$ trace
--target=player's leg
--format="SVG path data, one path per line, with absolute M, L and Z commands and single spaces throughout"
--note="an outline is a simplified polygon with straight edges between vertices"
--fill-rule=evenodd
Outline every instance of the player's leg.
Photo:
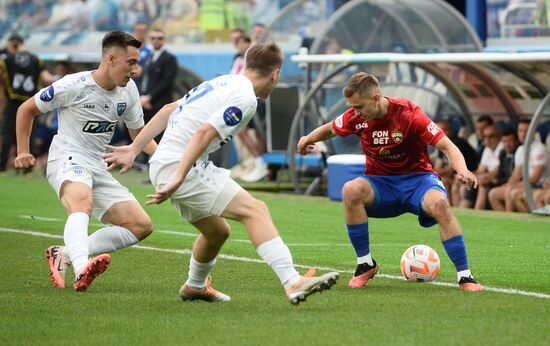
M 120 184 L 110 173 L 105 171 L 103 167 L 94 170 L 94 183 L 93 198 L 94 202 L 93 211 L 93 215 L 106 224 L 111 225 L 101 228 L 89 236 L 89 248 L 90 254 L 110 253 L 119 249 L 126 248 L 131 246 L 146 238 L 153 230 L 151 219 L 127 188 Z
M 441 241 L 449 257 L 453 263 L 457 271 L 457 278 L 461 289 L 472 291 L 477 291 L 482 290 L 482 286 L 474 280 L 470 271 L 468 261 L 462 228 L 457 219 L 452 212 L 449 205 L 446 194 L 442 191 L 436 188 L 432 188 L 425 193 L 421 204 L 423 212 L 435 220 L 439 225 Z
M 209 216 L 192 223 L 201 233 L 194 242 L 190 263 L 188 277 L 187 281 L 183 284 L 180 290 L 180 295 L 183 300 L 203 300 L 212 302 L 223 301 L 229 301 L 230 297 L 212 288 L 210 284 L 209 275 L 215 265 L 217 256 L 226 240 L 230 234 L 230 226 L 223 218 L 216 216 Z
M 369 233 L 368 218 L 366 209 L 373 204 L 375 197 L 375 193 L 369 181 L 363 178 L 357 178 L 344 184 L 342 191 L 344 210 L 344 216 L 348 231 L 348 235 L 356 253 L 357 259 L 357 267 L 353 277 L 347 285 L 351 288 L 360 288 L 366 286 L 369 280 L 377 273 L 378 269 L 376 263 L 372 258 L 370 252 Z
M 249 236 L 259 255 L 274 271 L 285 288 L 289 299 L 293 304 L 297 304 L 301 301 L 303 301 L 311 294 L 328 289 L 335 283 L 340 274 L 334 272 L 325 274 L 318 277 L 313 277 L 314 271 L 310 270 L 306 275 L 302 276 L 295 269 L 290 251 L 280 236 L 273 222 L 268 209 L 265 203 L 252 197 L 248 192 L 240 188 L 224 210 L 222 216 L 236 220 L 242 223 L 247 229 Z
M 86 184 L 81 182 L 65 181 L 60 190 L 60 199 L 69 216 L 65 225 L 64 236 L 65 246 L 63 252 L 67 254 L 73 266 L 76 277 L 73 288 L 78 291 L 85 291 L 96 277 L 104 272 L 107 268 L 110 262 L 110 258 L 108 254 L 103 254 L 89 260 L 88 237 L 88 226 L 90 215 L 92 211 L 92 189 Z

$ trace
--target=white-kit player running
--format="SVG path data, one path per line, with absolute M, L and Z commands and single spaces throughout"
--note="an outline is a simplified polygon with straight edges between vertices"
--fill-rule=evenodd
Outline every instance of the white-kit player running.
M 102 44 L 102 56 L 100 65 L 97 70 L 68 75 L 40 91 L 17 110 L 17 157 L 14 165 L 20 169 L 34 166 L 35 159 L 29 151 L 29 139 L 34 117 L 58 108 L 59 129 L 50 146 L 47 169 L 47 178 L 68 214 L 64 230 L 64 246 L 51 246 L 46 251 L 53 286 L 64 289 L 67 268 L 71 262 L 76 278 L 72 287 L 78 291 L 85 291 L 96 277 L 106 270 L 110 262 L 110 256 L 106 253 L 130 246 L 147 237 L 152 231 L 151 220 L 132 194 L 107 171 L 107 165 L 101 156 L 111 138 L 118 119 L 122 118 L 134 139 L 144 126 L 143 113 L 137 88 L 131 78 L 138 68 L 140 42 L 124 32 L 112 32 L 105 35 Z M 104 227 L 88 237 L 88 222 L 92 214 L 104 223 L 113 225 Z M 157 147 L 153 140 L 143 146 L 146 153 L 153 153 Z M 90 260 L 92 255 L 100 255 Z
M 149 141 L 164 130 L 164 134 L 157 150 L 150 160 L 150 178 L 156 189 L 156 193 L 146 196 L 150 199 L 146 204 L 158 204 L 171 197 L 172 203 L 181 216 L 195 226 L 200 232 L 193 246 L 188 279 L 179 290 L 183 300 L 229 301 L 230 297 L 210 287 L 209 274 L 216 262 L 216 257 L 230 233 L 230 227 L 225 218 L 236 220 L 244 224 L 259 255 L 275 272 L 284 286 L 290 303 L 297 304 L 311 294 L 330 288 L 340 276 L 335 271 L 315 278 L 313 269 L 302 277 L 295 269 L 290 251 L 277 232 L 266 205 L 253 197 L 229 177 L 229 171 L 215 166 L 208 159 L 208 155 L 230 140 L 250 121 L 256 110 L 257 102 L 256 97 L 267 98 L 275 87 L 279 79 L 283 56 L 277 45 L 269 43 L 253 45 L 247 52 L 245 59 L 246 68 L 242 75 L 225 75 L 202 83 L 176 102 L 167 105 L 158 112 L 131 145 L 122 147 L 107 147 L 113 151 L 104 155 L 105 161 L 111 164 L 110 170 L 122 165 L 121 173 L 127 171 L 132 164 L 135 157 Z

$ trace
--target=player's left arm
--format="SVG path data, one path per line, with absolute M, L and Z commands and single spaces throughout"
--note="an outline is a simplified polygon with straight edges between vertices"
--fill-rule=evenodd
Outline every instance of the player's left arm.
M 155 152 L 157 147 L 157 143 L 153 140 L 149 140 L 151 141 L 147 144 L 145 146 L 142 150 L 144 152 L 149 155 L 151 155 Z M 132 129 L 128 128 L 128 132 L 133 142 L 135 139 L 138 135 L 144 128 L 145 127 L 143 127 L 136 129 Z
M 218 132 L 216 128 L 206 121 L 194 134 L 184 151 L 176 172 L 174 176 L 170 182 L 152 194 L 145 196 L 150 200 L 146 202 L 147 205 L 154 204 L 160 204 L 170 197 L 181 185 L 189 172 L 202 153 L 206 151 L 210 143 L 214 138 L 218 136 Z
M 478 182 L 476 176 L 472 172 L 467 169 L 466 163 L 464 157 L 458 148 L 447 136 L 443 136 L 435 145 L 435 147 L 443 152 L 447 156 L 450 166 L 457 172 L 457 176 L 458 181 L 464 184 L 467 189 L 473 188 L 477 188 Z

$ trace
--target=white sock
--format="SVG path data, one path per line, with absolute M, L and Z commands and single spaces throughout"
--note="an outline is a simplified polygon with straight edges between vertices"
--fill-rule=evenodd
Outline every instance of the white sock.
M 257 252 L 262 259 L 269 265 L 279 278 L 285 288 L 290 288 L 300 280 L 300 276 L 294 267 L 292 257 L 289 249 L 283 241 L 281 237 L 277 237 L 259 245 L 257 248 Z
M 461 281 L 459 280 L 463 277 L 468 277 L 472 276 L 472 275 L 469 269 L 465 270 L 464 270 L 457 272 L 457 281 Z
M 64 235 L 65 251 L 69 254 L 74 270 L 75 276 L 78 276 L 85 267 L 89 259 L 88 242 L 88 232 L 89 216 L 83 212 L 77 212 L 69 215 L 66 222 L 64 230 Z
M 135 244 L 139 241 L 131 231 L 123 227 L 114 225 L 99 229 L 88 237 L 88 244 L 89 254 L 93 256 L 98 254 L 114 252 L 116 250 L 129 247 Z
M 196 291 L 202 291 L 206 286 L 206 280 L 210 272 L 215 265 L 216 261 L 216 258 L 206 263 L 200 263 L 196 261 L 192 254 L 190 261 L 190 268 L 189 268 L 187 284 L 190 288 Z
M 366 256 L 358 257 L 357 260 L 357 264 L 361 264 L 366 263 L 371 266 L 375 265 L 372 259 L 370 252 L 369 254 L 365 255 Z

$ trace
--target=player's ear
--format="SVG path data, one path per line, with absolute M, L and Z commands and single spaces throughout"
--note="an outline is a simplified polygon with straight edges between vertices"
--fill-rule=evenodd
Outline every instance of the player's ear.
M 278 81 L 280 77 L 280 69 L 276 69 L 272 71 L 272 78 L 274 81 Z

